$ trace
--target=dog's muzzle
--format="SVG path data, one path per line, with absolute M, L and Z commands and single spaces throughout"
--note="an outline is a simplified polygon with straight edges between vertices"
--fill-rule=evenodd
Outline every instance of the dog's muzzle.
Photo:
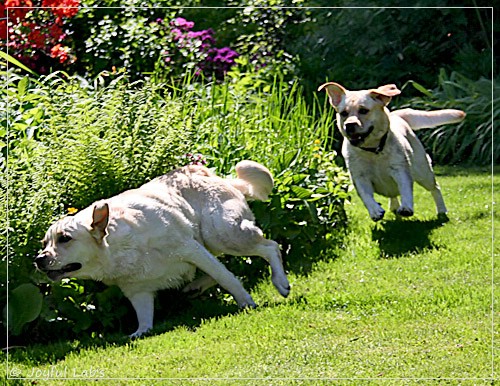
M 53 268 L 56 262 L 54 258 L 48 254 L 43 252 L 35 258 L 34 264 L 36 268 L 41 271 L 47 274 L 48 277 L 53 280 L 57 280 L 63 277 L 67 273 L 73 272 L 78 270 L 82 268 L 82 265 L 79 263 L 71 263 L 64 266 L 58 269 Z
M 354 123 L 349 123 L 345 125 L 345 129 L 349 142 L 354 146 L 360 146 L 368 136 L 372 133 L 374 129 L 374 128 L 373 124 L 366 132 L 359 133 L 358 131 L 361 127 L 358 125 Z

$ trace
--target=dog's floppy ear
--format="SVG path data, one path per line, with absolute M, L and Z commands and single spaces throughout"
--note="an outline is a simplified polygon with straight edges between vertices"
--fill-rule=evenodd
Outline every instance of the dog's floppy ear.
M 321 85 L 318 89 L 319 92 L 325 88 L 329 98 L 330 103 L 333 107 L 337 107 L 342 101 L 345 97 L 345 95 L 347 91 L 344 87 L 339 84 L 332 82 L 328 82 Z
M 370 95 L 373 99 L 381 101 L 383 105 L 387 105 L 391 100 L 393 96 L 399 95 L 401 92 L 397 87 L 396 85 L 392 84 L 387 84 L 389 85 L 384 85 L 379 87 L 375 89 L 370 90 Z
M 91 233 L 94 238 L 100 243 L 106 234 L 106 229 L 108 224 L 109 218 L 109 207 L 107 203 L 103 201 L 98 201 L 100 202 L 95 203 L 93 210 L 91 229 Z

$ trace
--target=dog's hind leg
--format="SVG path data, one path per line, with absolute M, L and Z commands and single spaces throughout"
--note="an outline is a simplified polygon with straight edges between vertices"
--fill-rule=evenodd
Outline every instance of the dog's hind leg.
M 206 239 L 212 246 L 217 248 L 217 253 L 222 253 L 235 256 L 259 256 L 263 258 L 270 264 L 272 273 L 272 282 L 282 296 L 286 297 L 290 291 L 289 283 L 282 264 L 282 259 L 279 247 L 275 241 L 264 239 L 261 229 L 256 226 L 252 220 L 244 219 L 237 222 L 223 223 L 224 228 L 218 227 L 217 243 L 210 243 L 210 240 Z
M 426 163 L 422 162 L 423 166 L 416 177 L 416 182 L 431 193 L 435 203 L 438 215 L 444 215 L 448 212 L 442 195 L 440 187 L 436 180 L 432 167 L 430 157 L 426 154 Z
M 261 240 L 257 243 L 249 247 L 242 255 L 253 256 L 259 256 L 265 259 L 271 265 L 271 278 L 274 286 L 283 297 L 287 297 L 290 291 L 290 286 L 282 264 L 282 258 L 278 244 L 274 241 L 265 239 L 263 236 Z
M 439 185 L 438 186 L 437 182 L 435 187 L 431 192 L 432 195 L 436 205 L 436 209 L 438 214 L 446 214 L 447 210 Z
M 240 307 L 254 307 L 256 306 L 252 298 L 243 287 L 239 280 L 216 258 L 202 245 L 195 241 L 193 241 L 188 244 L 183 246 L 182 254 L 183 256 L 183 260 L 192 264 L 203 271 L 211 277 L 225 289 L 232 294 Z
M 438 183 L 433 179 L 433 183 L 431 184 L 425 184 L 421 182 L 423 181 L 417 181 L 419 184 L 431 193 L 435 203 L 438 215 L 446 215 L 447 213 L 447 209 L 445 204 L 444 201 L 441 190 Z
M 268 240 L 262 237 L 259 243 L 244 251 L 240 250 L 237 252 L 233 250 L 225 252 L 237 256 L 241 255 L 246 256 L 258 256 L 263 258 L 270 264 L 272 273 L 272 282 L 282 296 L 287 297 L 290 291 L 289 283 L 283 267 L 281 255 L 278 244 L 272 240 Z M 208 289 L 217 284 L 217 281 L 208 275 L 204 275 L 190 283 L 183 288 L 183 292 L 189 293 L 193 293 L 194 296 L 201 294 Z

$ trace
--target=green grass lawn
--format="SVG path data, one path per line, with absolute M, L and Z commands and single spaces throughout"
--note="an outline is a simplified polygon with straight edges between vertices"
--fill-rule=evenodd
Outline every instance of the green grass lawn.
M 288 299 L 280 298 L 267 277 L 251 291 L 258 305 L 258 309 L 238 312 L 233 302 L 196 301 L 178 317 L 167 321 L 155 320 L 157 333 L 135 341 L 117 337 L 96 340 L 91 342 L 59 342 L 52 345 L 11 349 L 7 370 L 10 376 L 52 376 L 50 381 L 37 380 L 36 384 L 82 384 L 82 380 L 63 381 L 63 377 L 115 378 L 110 384 L 153 384 L 155 379 L 174 378 L 158 384 L 187 384 L 256 385 L 265 383 L 274 385 L 317 384 L 448 384 L 479 385 L 492 383 L 498 359 L 493 359 L 493 338 L 497 337 L 498 318 L 492 314 L 492 282 L 498 280 L 498 269 L 493 279 L 492 234 L 492 177 L 489 168 L 445 167 L 436 170 L 449 211 L 450 222 L 437 221 L 431 195 L 419 187 L 415 188 L 415 217 L 401 220 L 389 213 L 381 223 L 373 223 L 356 194 L 348 206 L 349 230 L 344 242 L 327 255 L 320 258 L 307 273 L 289 273 L 292 291 Z M 10 380 L 12 384 L 31 384 L 31 380 Z M 497 184 L 495 201 L 499 200 Z M 386 199 L 381 198 L 383 205 L 387 208 Z

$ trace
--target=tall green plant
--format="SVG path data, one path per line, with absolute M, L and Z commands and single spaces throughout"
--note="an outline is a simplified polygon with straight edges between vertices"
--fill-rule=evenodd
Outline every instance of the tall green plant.
M 346 219 L 342 204 L 348 196 L 348 179 L 346 174 L 336 163 L 336 153 L 324 151 L 332 140 L 329 135 L 333 120 L 333 114 L 322 114 L 328 107 L 315 98 L 311 108 L 306 102 L 298 82 L 288 84 L 278 75 L 272 84 L 263 83 L 257 87 L 248 79 L 258 75 L 235 71 L 230 74 L 232 81 L 221 85 L 214 84 L 205 89 L 206 97 L 201 97 L 197 107 L 202 114 L 198 115 L 200 129 L 196 134 L 196 151 L 205 155 L 208 161 L 224 173 L 230 173 L 238 160 L 251 158 L 268 166 L 275 177 L 276 187 L 270 201 L 253 203 L 253 209 L 260 224 L 268 236 L 278 241 L 286 253 L 286 260 L 291 267 L 298 268 L 309 265 L 314 256 L 318 256 L 331 245 L 334 239 L 340 234 Z
M 432 130 L 419 131 L 418 135 L 432 154 L 434 161 L 440 163 L 465 163 L 483 165 L 500 162 L 500 143 L 492 140 L 500 135 L 500 110 L 498 106 L 500 99 L 500 88 L 497 81 L 493 82 L 484 78 L 475 81 L 455 72 L 449 75 L 442 69 L 438 79 L 438 87 L 432 91 L 415 82 L 409 82 L 406 86 L 411 85 L 424 95 L 413 99 L 401 106 L 425 109 L 457 108 L 463 110 L 467 113 L 465 120 L 456 125 L 439 127 Z

